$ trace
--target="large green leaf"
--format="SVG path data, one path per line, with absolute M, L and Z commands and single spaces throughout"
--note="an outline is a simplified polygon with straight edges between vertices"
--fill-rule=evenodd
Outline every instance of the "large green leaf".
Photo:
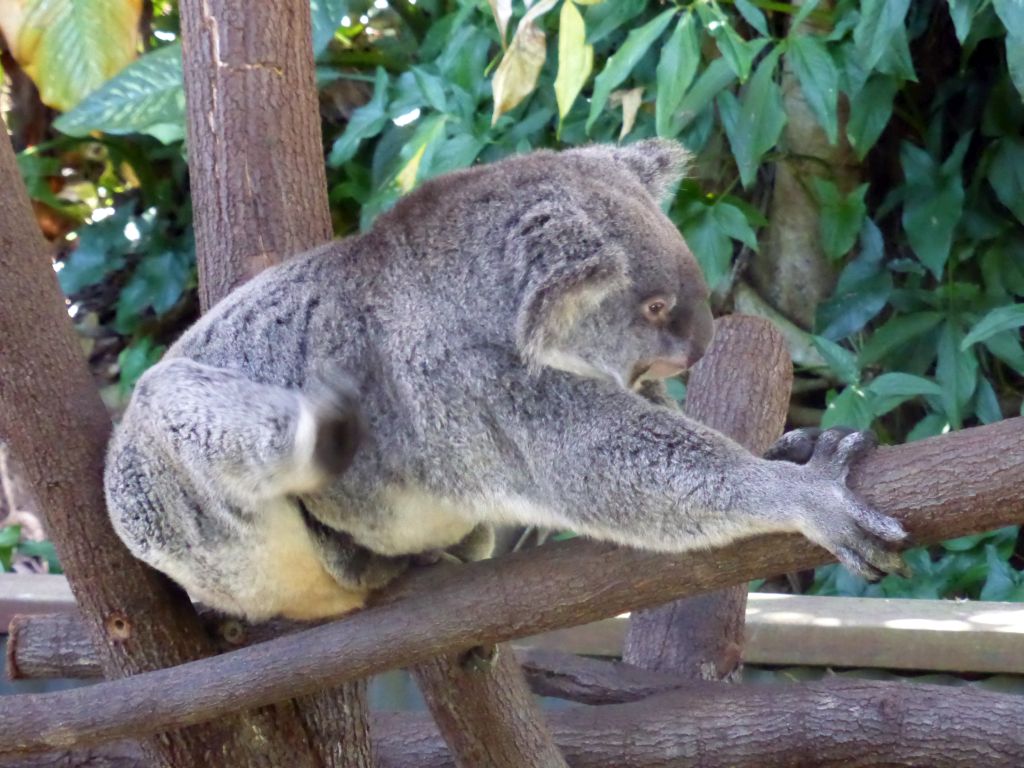
M 838 136 L 837 108 L 839 85 L 839 74 L 835 63 L 819 37 L 811 35 L 800 35 L 790 38 L 788 58 L 797 75 L 804 97 L 815 116 L 825 131 L 830 144 L 835 144 Z
M 673 8 L 663 12 L 639 28 L 631 30 L 621 47 L 609 58 L 600 74 L 596 77 L 589 115 L 586 122 L 586 130 L 589 131 L 603 110 L 612 91 L 628 77 L 636 65 L 669 24 L 677 11 Z
M 882 236 L 877 226 L 869 219 L 865 219 L 860 235 L 860 253 L 843 270 L 840 274 L 833 296 L 819 306 L 816 319 L 816 327 L 820 329 L 820 335 L 834 341 L 844 338 L 860 330 L 885 307 L 893 288 L 892 275 L 883 262 L 884 252 Z
M 0 3 L 0 28 L 14 56 L 39 89 L 40 97 L 45 104 L 61 111 L 70 109 L 135 58 L 138 45 L 138 28 L 141 6 L 140 0 L 25 0 L 17 3 Z
M 1000 201 L 1011 210 L 1020 222 L 1024 224 L 1024 138 L 1006 136 L 999 140 L 988 171 L 987 177 Z
M 860 386 L 852 385 L 847 387 L 837 396 L 829 400 L 824 414 L 821 421 L 821 428 L 827 428 L 845 426 L 853 429 L 864 430 L 870 428 L 874 415 L 871 409 L 868 395 Z
M 352 158 L 363 140 L 375 136 L 381 132 L 387 123 L 388 86 L 389 80 L 386 71 L 379 66 L 376 72 L 374 95 L 369 102 L 354 112 L 344 131 L 335 142 L 328 157 L 329 165 L 336 167 Z
M 869 184 L 863 184 L 855 188 L 847 195 L 843 195 L 832 181 L 814 176 L 813 183 L 820 209 L 819 228 L 823 250 L 830 259 L 837 260 L 846 254 L 853 247 L 866 216 L 866 205 L 864 200 Z
M 958 40 L 962 45 L 969 35 L 974 18 L 988 0 L 947 0 L 950 14 Z
M 894 351 L 933 329 L 943 318 L 942 312 L 918 312 L 894 317 L 873 332 L 870 338 L 860 351 L 860 365 L 865 366 L 877 363 Z
M 943 324 L 939 337 L 937 351 L 936 378 L 942 388 L 943 407 L 953 428 L 961 428 L 966 405 L 974 393 L 978 377 L 978 362 L 972 350 L 963 351 L 960 347 L 963 338 L 962 332 L 955 322 L 950 321 Z
M 775 146 L 786 122 L 780 90 L 774 79 L 774 71 L 782 50 L 776 46 L 762 61 L 745 87 L 741 99 L 737 100 L 731 92 L 722 92 L 717 99 L 723 125 L 744 187 L 749 187 L 755 179 L 763 155 Z
M 935 382 L 919 376 L 898 372 L 889 372 L 881 375 L 871 381 L 867 388 L 870 392 L 881 397 L 911 397 L 921 395 L 941 396 L 942 390 Z
M 811 341 L 834 374 L 845 384 L 857 384 L 860 380 L 860 370 L 856 356 L 850 351 L 830 340 L 819 336 L 812 336 Z
M 903 30 L 905 20 L 910 4 L 910 0 L 861 0 L 861 10 L 860 19 L 854 30 L 854 40 L 863 58 L 863 65 L 869 71 L 877 65 L 892 43 L 893 37 Z
M 113 134 L 143 133 L 152 135 L 165 142 L 181 140 L 185 134 L 185 98 L 182 79 L 181 44 L 174 43 L 139 58 L 87 97 L 72 110 L 58 118 L 53 126 L 68 135 L 83 136 L 95 131 Z
M 679 226 L 689 246 L 700 264 L 708 284 L 714 289 L 720 287 L 730 273 L 733 250 L 732 240 L 737 240 L 757 251 L 756 236 L 745 215 L 738 207 L 721 200 L 709 205 L 700 200 L 693 200 L 682 213 Z
M 573 0 L 564 0 L 559 22 L 558 51 L 558 70 L 554 85 L 560 121 L 567 115 L 593 68 L 593 47 L 585 42 L 584 19 Z
M 657 135 L 661 137 L 672 137 L 676 135 L 672 129 L 673 118 L 684 95 L 695 77 L 701 58 L 698 32 L 695 18 L 692 12 L 686 12 L 681 16 L 668 40 L 663 46 L 657 69 L 656 122 Z
M 752 42 L 745 41 L 732 26 L 729 19 L 716 4 L 698 3 L 697 10 L 706 31 L 714 39 L 719 50 L 742 83 L 750 74 L 754 58 L 760 50 L 764 41 L 760 39 Z
M 911 246 L 922 263 L 937 277 L 941 276 L 951 249 L 953 233 L 961 217 L 965 195 L 960 167 L 970 134 L 966 134 L 960 141 L 948 160 L 941 165 L 924 150 L 907 142 L 902 145 L 901 159 L 906 181 L 906 192 L 903 209 L 902 224 Z
M 312 30 L 312 36 L 314 56 L 319 56 L 327 47 L 341 23 L 348 10 L 348 0 L 311 0 Z
M 1024 304 L 1014 304 L 996 308 L 986 314 L 971 330 L 965 337 L 961 343 L 961 349 L 966 350 L 975 343 L 986 341 L 992 337 L 1004 331 L 1024 326 Z
M 863 159 L 876 142 L 889 121 L 892 114 L 894 98 L 899 89 L 898 79 L 885 75 L 873 75 L 851 100 L 850 116 L 847 128 L 847 136 L 859 159 Z
M 716 58 L 700 73 L 692 87 L 681 100 L 672 118 L 670 135 L 674 137 L 687 127 L 708 108 L 717 95 L 735 81 L 736 75 L 723 58 Z

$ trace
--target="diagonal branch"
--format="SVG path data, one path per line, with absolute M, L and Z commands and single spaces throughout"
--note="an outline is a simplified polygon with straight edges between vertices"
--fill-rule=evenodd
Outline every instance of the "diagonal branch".
M 333 623 L 190 664 L 72 691 L 4 697 L 0 702 L 0 753 L 81 745 L 193 724 L 246 708 L 274 702 L 480 644 L 494 643 L 609 617 L 627 611 L 785 571 L 812 567 L 830 561 L 828 554 L 797 535 L 779 535 L 742 541 L 716 550 L 666 556 L 575 540 L 460 567 L 440 567 L 415 574 L 386 595 L 378 606 Z M 901 446 L 880 449 L 853 472 L 852 485 L 882 509 L 900 518 L 919 542 L 926 543 L 1020 522 L 1024 517 L 1019 481 L 1024 474 L 1024 417 Z

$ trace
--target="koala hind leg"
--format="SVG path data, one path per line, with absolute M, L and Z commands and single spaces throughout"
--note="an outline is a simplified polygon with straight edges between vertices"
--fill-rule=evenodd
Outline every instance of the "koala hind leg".
M 254 382 L 237 371 L 204 365 L 184 358 L 173 358 L 156 365 L 140 380 L 132 404 L 139 417 L 147 422 L 148 431 L 160 440 L 192 470 L 206 476 L 241 501 L 258 502 L 288 495 L 320 491 L 351 463 L 362 432 L 355 387 L 338 374 L 329 382 L 320 378 L 304 391 Z

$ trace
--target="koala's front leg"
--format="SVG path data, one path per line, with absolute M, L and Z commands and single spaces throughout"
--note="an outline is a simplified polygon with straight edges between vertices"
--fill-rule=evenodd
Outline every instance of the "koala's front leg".
M 869 578 L 902 568 L 894 549 L 906 540 L 899 522 L 871 508 L 845 486 L 850 465 L 874 445 L 864 433 L 826 432 L 814 439 L 806 465 L 756 458 L 724 436 L 666 408 L 657 407 L 609 383 L 547 371 L 520 402 L 514 402 L 508 419 L 519 419 L 517 440 L 522 444 L 555 522 L 591 536 L 655 550 L 679 551 L 717 545 L 759 533 L 797 530 L 826 548 L 851 569 Z M 552 520 L 529 519 L 522 522 L 552 525 Z

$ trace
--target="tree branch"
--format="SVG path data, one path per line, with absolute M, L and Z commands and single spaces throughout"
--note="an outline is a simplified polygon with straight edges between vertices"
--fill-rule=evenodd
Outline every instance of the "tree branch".
M 1016 768 L 1024 763 L 1024 710 L 1019 696 L 980 691 L 973 688 L 837 679 L 813 683 L 760 686 L 735 686 L 712 683 L 688 683 L 688 687 L 638 702 L 549 712 L 549 722 L 571 768 L 790 768 L 797 766 L 824 768 L 873 768 L 881 764 L 918 768 L 962 768 L 966 766 Z M 411 713 L 378 713 L 370 719 L 379 768 L 454 768 L 455 763 L 429 716 Z M 150 768 L 142 759 L 131 762 L 129 748 L 120 743 L 112 753 L 108 747 L 85 753 L 79 750 L 54 756 L 0 758 L 1 768 Z
M 708 353 L 692 371 L 687 389 L 686 414 L 732 438 L 756 455 L 762 455 L 783 432 L 793 379 L 792 364 L 783 335 L 769 321 L 754 317 L 730 316 L 717 320 L 714 341 Z M 748 585 L 740 584 L 631 614 L 622 658 L 639 667 L 676 672 L 692 679 L 731 679 L 741 665 Z
M 662 555 L 576 540 L 459 567 L 440 566 L 413 574 L 382 597 L 377 606 L 326 625 L 170 670 L 163 670 L 73 691 L 5 697 L 0 701 L 0 752 L 81 745 L 193 724 L 231 712 L 303 694 L 476 645 L 494 643 L 617 615 L 623 612 L 781 572 L 813 567 L 830 561 L 828 554 L 798 535 L 776 535 L 741 541 L 718 550 Z M 852 472 L 853 487 L 883 510 L 900 518 L 919 543 L 928 543 L 1020 522 L 1024 517 L 1019 481 L 1024 474 L 1024 417 L 904 445 L 879 449 Z

